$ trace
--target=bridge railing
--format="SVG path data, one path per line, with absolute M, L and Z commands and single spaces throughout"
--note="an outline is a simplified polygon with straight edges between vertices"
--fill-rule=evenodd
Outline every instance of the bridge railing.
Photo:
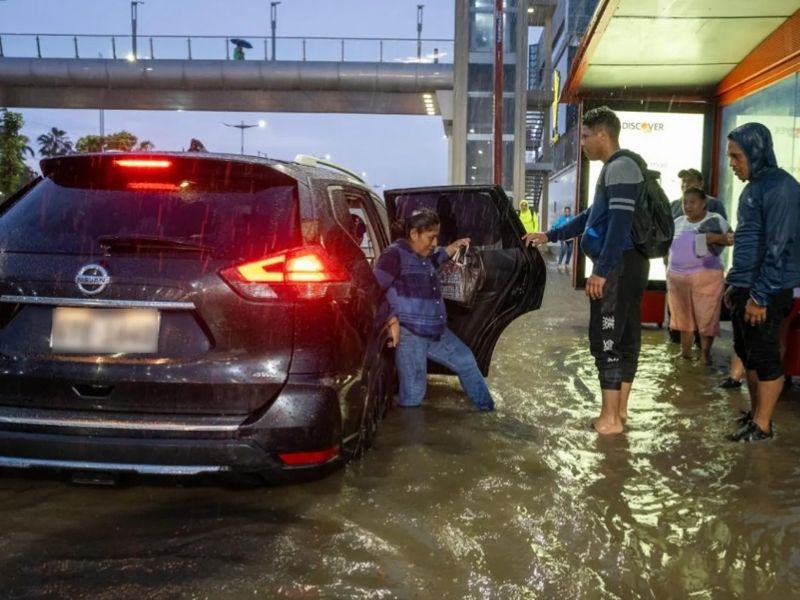
M 419 45 L 418 59 L 418 40 L 405 38 L 344 38 L 309 36 L 304 37 L 284 36 L 275 38 L 275 57 L 272 51 L 272 38 L 268 36 L 180 36 L 174 35 L 152 36 L 138 35 L 136 41 L 136 55 L 139 60 L 164 59 L 198 59 L 233 60 L 235 47 L 231 39 L 244 39 L 253 46 L 244 50 L 246 60 L 269 60 L 358 62 L 396 62 L 453 63 L 453 39 L 422 39 Z M 133 41 L 131 35 L 89 35 L 0 33 L 0 57 L 53 58 L 80 58 L 133 59 Z

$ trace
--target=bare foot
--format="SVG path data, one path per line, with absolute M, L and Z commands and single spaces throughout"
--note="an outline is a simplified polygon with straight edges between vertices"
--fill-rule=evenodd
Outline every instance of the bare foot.
M 623 426 L 622 422 L 615 423 L 612 421 L 601 418 L 598 418 L 592 421 L 591 426 L 598 434 L 605 435 L 618 434 L 623 432 Z

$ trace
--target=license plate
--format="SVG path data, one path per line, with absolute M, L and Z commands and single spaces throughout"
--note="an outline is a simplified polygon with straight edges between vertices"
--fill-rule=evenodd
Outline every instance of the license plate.
M 152 309 L 107 309 L 56 307 L 53 311 L 52 328 L 50 342 L 52 351 L 70 353 L 153 353 L 157 352 L 160 321 L 159 311 Z

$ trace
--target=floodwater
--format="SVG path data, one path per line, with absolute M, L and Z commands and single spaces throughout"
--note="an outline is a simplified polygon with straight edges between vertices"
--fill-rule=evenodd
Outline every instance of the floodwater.
M 602 439 L 587 428 L 598 409 L 598 385 L 587 347 L 588 300 L 568 286 L 567 277 L 551 270 L 543 308 L 516 321 L 499 341 L 489 381 L 499 409 L 491 415 L 472 412 L 453 380 L 433 377 L 425 408 L 391 410 L 381 429 L 373 452 L 322 481 L 272 488 L 242 488 L 167 482 L 108 487 L 81 486 L 53 479 L 5 474 L 0 480 L 0 598 L 279 598 L 562 599 L 585 598 L 788 598 L 800 595 L 800 393 L 786 392 L 776 412 L 777 440 L 753 445 L 733 444 L 723 439 L 748 399 L 745 391 L 725 391 L 714 386 L 725 375 L 731 335 L 728 329 L 713 350 L 716 365 L 712 368 L 678 359 L 663 330 L 647 329 L 626 434 Z

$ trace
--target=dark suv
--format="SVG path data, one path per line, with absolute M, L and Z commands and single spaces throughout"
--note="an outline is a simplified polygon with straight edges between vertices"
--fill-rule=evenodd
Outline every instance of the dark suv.
M 500 188 L 444 188 L 387 192 L 388 208 L 357 178 L 322 167 L 234 156 L 193 153 L 112 153 L 52 158 L 42 161 L 42 177 L 0 205 L 0 466 L 157 474 L 191 474 L 228 471 L 256 473 L 269 478 L 288 472 L 320 472 L 367 449 L 390 402 L 394 371 L 385 328 L 374 319 L 381 298 L 371 271 L 372 261 L 389 242 L 389 216 L 424 204 L 441 211 L 443 243 L 468 234 L 485 261 L 487 276 L 473 310 L 450 306 L 451 326 L 474 350 L 485 373 L 496 339 L 513 318 L 540 305 L 545 272 L 539 253 L 522 248 L 520 223 Z

